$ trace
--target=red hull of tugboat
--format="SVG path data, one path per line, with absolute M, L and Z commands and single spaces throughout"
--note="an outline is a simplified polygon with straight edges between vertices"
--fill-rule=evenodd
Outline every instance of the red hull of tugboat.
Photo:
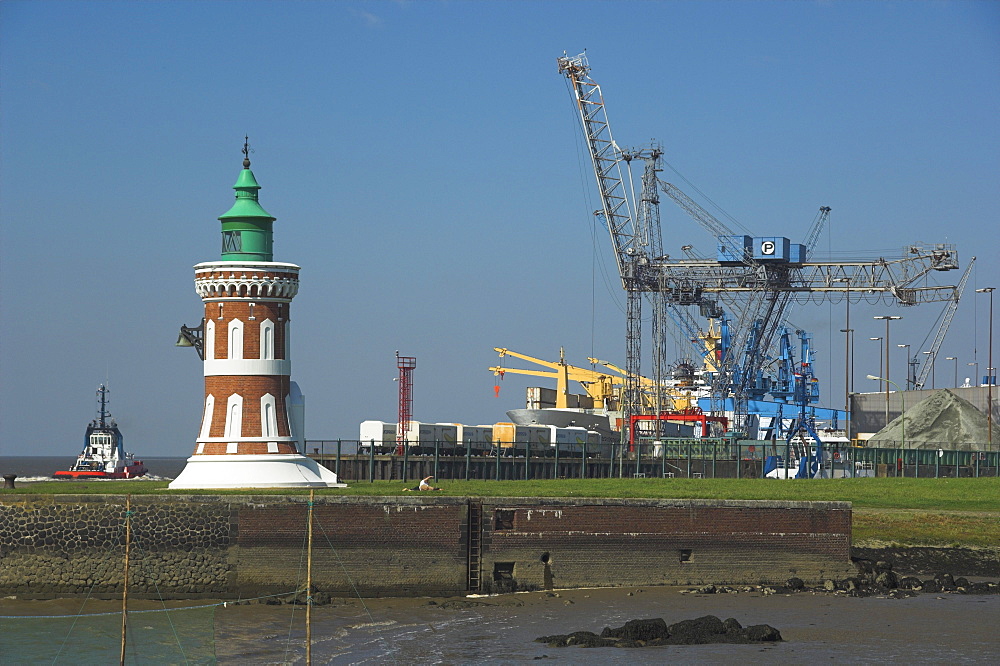
M 111 473 L 107 472 L 90 470 L 86 471 L 56 471 L 53 476 L 58 479 L 123 479 L 139 477 L 145 475 L 147 470 L 143 467 L 141 461 L 137 461 L 138 465 L 133 468 L 126 468 L 119 472 L 115 472 Z

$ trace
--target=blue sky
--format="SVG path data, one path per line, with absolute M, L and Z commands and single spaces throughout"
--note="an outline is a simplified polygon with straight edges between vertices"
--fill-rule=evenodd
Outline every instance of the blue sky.
M 494 345 L 554 360 L 562 346 L 573 364 L 593 355 L 624 364 L 623 296 L 596 266 L 611 259 L 606 234 L 592 238 L 594 190 L 566 83 L 556 70 L 556 57 L 587 50 L 595 80 L 602 84 L 615 137 L 623 146 L 661 141 L 667 162 L 757 235 L 785 235 L 800 243 L 820 205 L 832 206 L 831 225 L 820 241 L 816 256 L 896 256 L 913 241 L 956 243 L 962 265 L 974 254 L 978 265 L 940 356 L 958 356 L 961 377 L 987 365 L 986 299 L 972 288 L 1000 285 L 996 200 L 1000 167 L 1000 2 L 31 2 L 7 0 L 0 5 L 0 455 L 75 455 L 94 409 L 93 390 L 107 378 L 128 448 L 143 456 L 185 456 L 193 450 L 204 391 L 197 355 L 173 346 L 179 324 L 197 325 L 202 305 L 193 291 L 193 264 L 219 258 L 219 216 L 229 208 L 247 133 L 264 208 L 275 216 L 275 259 L 302 265 L 302 285 L 294 304 L 293 376 L 307 397 L 307 438 L 355 438 L 362 419 L 396 419 L 395 350 L 418 357 L 414 393 L 416 420 L 493 424 L 524 401 L 524 387 L 540 383 L 508 374 L 494 398 Z M 856 307 L 856 389 L 878 365 L 876 314 L 902 314 L 893 327 L 893 379 L 903 380 L 903 342 L 920 347 L 942 308 Z M 843 404 L 843 304 L 797 306 L 792 322 L 812 332 L 827 405 Z M 666 251 L 689 242 L 708 251 L 713 240 L 667 201 L 662 209 Z M 936 385 L 951 385 L 955 366 L 940 359 Z

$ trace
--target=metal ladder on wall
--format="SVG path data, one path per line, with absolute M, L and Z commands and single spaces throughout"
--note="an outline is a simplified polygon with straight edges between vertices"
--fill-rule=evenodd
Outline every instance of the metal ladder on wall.
M 481 589 L 481 551 L 483 502 L 470 501 L 468 509 L 468 591 L 478 593 Z

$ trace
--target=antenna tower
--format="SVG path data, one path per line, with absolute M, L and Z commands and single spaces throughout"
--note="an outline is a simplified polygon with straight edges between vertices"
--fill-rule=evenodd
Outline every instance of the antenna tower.
M 407 435 L 412 417 L 412 401 L 413 372 L 416 366 L 416 357 L 400 356 L 398 350 L 396 352 L 397 366 L 399 373 L 398 381 L 399 385 L 399 401 L 397 435 L 397 454 L 402 454 L 407 440 Z

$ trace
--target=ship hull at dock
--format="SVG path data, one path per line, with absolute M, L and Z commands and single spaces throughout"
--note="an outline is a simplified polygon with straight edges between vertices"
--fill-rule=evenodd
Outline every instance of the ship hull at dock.
M 516 409 L 505 412 L 509 419 L 517 425 L 551 425 L 559 427 L 565 427 L 576 426 L 599 432 L 603 435 L 611 436 L 615 434 L 610 425 L 610 420 L 607 415 L 595 414 L 569 409 Z
M 53 476 L 58 479 L 125 479 L 139 477 L 145 475 L 147 471 L 140 460 L 135 464 L 112 472 L 108 472 L 96 470 L 76 471 L 72 470 L 60 471 L 55 472 Z
M 612 429 L 609 414 L 596 414 L 570 409 L 549 408 L 539 409 L 530 409 L 526 408 L 510 410 L 505 413 L 512 422 L 519 425 L 551 425 L 559 427 L 566 427 L 575 426 L 598 432 L 605 438 L 620 439 L 620 432 Z M 691 437 L 694 429 L 689 425 L 665 422 L 661 426 L 667 430 L 662 436 L 667 437 Z

